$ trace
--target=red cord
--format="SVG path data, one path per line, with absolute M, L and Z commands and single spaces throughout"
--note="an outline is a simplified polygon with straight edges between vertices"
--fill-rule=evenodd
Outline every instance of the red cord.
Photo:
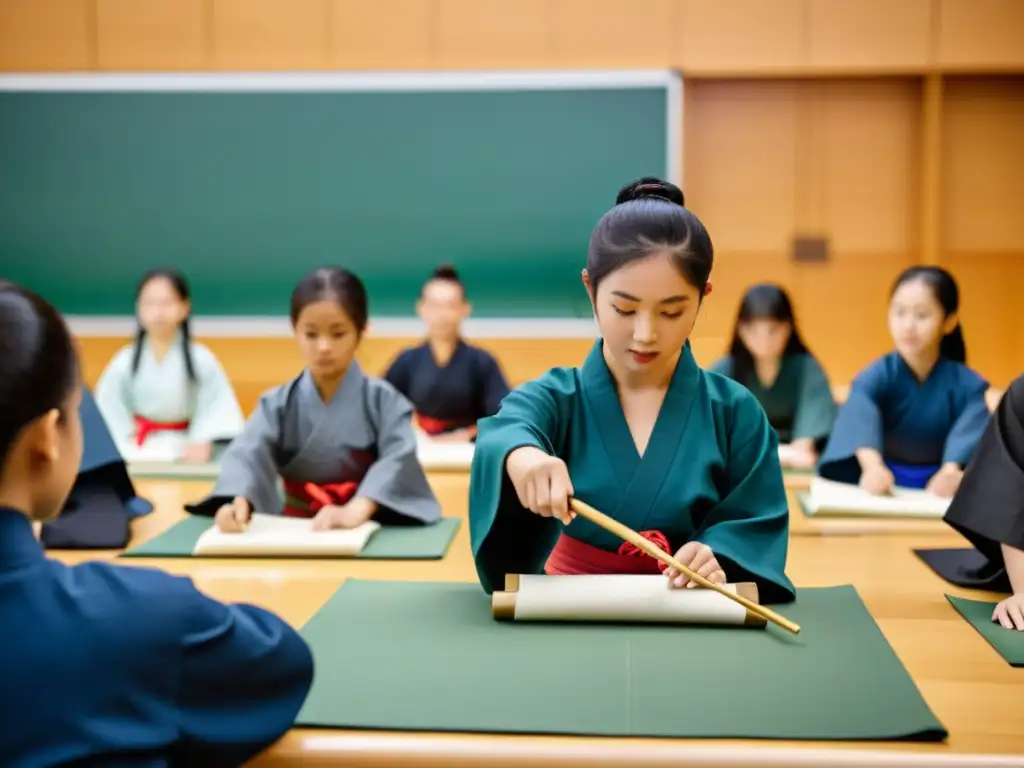
M 639 532 L 642 537 L 653 543 L 667 553 L 672 554 L 669 541 L 664 534 L 656 530 Z M 618 549 L 619 555 L 634 557 L 651 557 L 651 556 L 630 542 L 624 542 Z M 657 560 L 660 572 L 664 572 L 668 568 L 667 564 Z

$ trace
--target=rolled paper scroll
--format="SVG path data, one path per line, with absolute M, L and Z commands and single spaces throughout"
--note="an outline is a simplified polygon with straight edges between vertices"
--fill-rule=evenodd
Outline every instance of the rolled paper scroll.
M 805 513 L 810 516 L 903 517 L 942 519 L 951 501 L 922 490 L 895 487 L 891 495 L 876 496 L 857 486 L 814 477 L 804 501 Z
M 732 600 L 712 590 L 703 588 L 673 588 L 664 575 L 542 575 L 508 574 L 503 591 L 495 591 L 492 596 L 492 611 L 495 619 L 503 621 L 634 623 L 766 627 L 765 619 Z M 757 602 L 757 584 L 742 582 L 724 585 L 725 589 Z
M 193 550 L 193 555 L 233 557 L 320 557 L 324 556 L 353 557 L 360 554 L 372 535 L 380 528 L 379 522 L 369 521 L 353 529 L 312 530 L 312 518 L 294 518 L 254 513 L 245 532 L 226 533 L 213 526 L 200 535 Z

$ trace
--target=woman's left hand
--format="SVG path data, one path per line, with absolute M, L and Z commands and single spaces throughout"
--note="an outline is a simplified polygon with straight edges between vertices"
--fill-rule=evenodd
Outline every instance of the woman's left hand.
M 349 529 L 357 527 L 368 521 L 376 511 L 377 507 L 375 503 L 368 499 L 357 497 L 342 505 L 328 505 L 321 508 L 312 520 L 312 527 L 314 531 L 324 531 L 332 529 Z
M 691 541 L 678 550 L 675 557 L 680 563 L 686 566 L 692 571 L 713 583 L 720 584 L 726 583 L 726 575 L 717 560 L 711 548 L 701 542 Z M 664 573 L 669 579 L 670 585 L 675 588 L 691 588 L 699 586 L 697 582 L 692 580 L 674 568 L 669 567 Z
M 957 465 L 948 464 L 943 466 L 928 482 L 925 490 L 933 494 L 942 498 L 952 498 L 958 489 L 963 476 L 963 470 Z

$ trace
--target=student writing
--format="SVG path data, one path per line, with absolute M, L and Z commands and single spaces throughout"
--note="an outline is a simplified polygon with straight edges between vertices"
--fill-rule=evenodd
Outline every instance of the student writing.
M 417 456 L 411 404 L 387 382 L 366 376 L 354 358 L 368 321 L 368 300 L 363 283 L 349 271 L 333 267 L 314 270 L 297 283 L 291 298 L 291 323 L 307 366 L 298 376 L 264 394 L 240 436 L 233 441 L 223 457 L 217 482 L 210 496 L 186 507 L 192 513 L 215 516 L 217 527 L 226 532 L 243 532 L 253 512 L 313 518 L 313 529 L 352 528 L 372 519 L 385 524 L 420 524 L 438 521 L 442 513 Z M 278 492 L 278 477 L 283 482 L 284 500 Z

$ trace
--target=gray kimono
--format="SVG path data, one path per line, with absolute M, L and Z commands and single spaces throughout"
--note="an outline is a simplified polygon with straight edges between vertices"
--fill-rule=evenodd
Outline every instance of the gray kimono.
M 238 496 L 248 499 L 255 513 L 282 514 L 283 500 L 277 484 L 279 476 L 286 483 L 313 483 L 321 485 L 355 482 L 359 485 L 355 495 L 371 499 L 380 507 L 374 519 L 383 524 L 433 523 L 441 518 L 441 509 L 417 457 L 411 404 L 387 382 L 366 376 L 354 360 L 330 402 L 322 402 L 308 369 L 291 381 L 265 393 L 241 434 L 232 441 L 223 458 L 217 483 L 209 497 L 186 507 L 193 514 L 212 516 L 225 503 Z

